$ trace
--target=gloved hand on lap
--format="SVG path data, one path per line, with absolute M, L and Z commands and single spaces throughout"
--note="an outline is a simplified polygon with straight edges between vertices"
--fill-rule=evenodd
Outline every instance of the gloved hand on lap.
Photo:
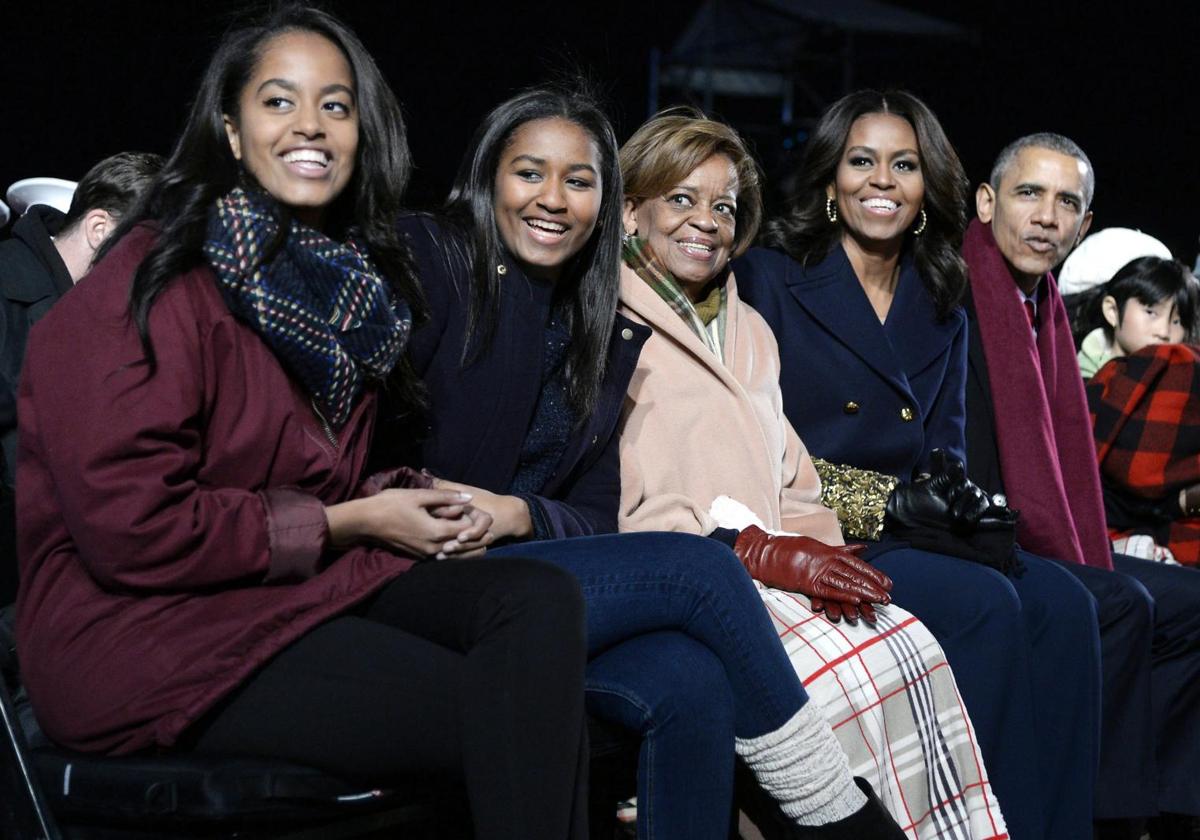
M 810 597 L 854 606 L 873 603 L 885 604 L 890 602 L 891 579 L 856 556 L 865 545 L 831 546 L 807 537 L 791 535 L 771 535 L 754 525 L 740 531 L 733 550 L 752 576 L 768 586 L 804 594 Z
M 931 452 L 931 474 L 922 476 L 910 483 L 898 485 L 889 499 L 885 511 L 885 523 L 911 528 L 920 526 L 959 531 L 971 531 L 992 505 L 986 493 L 967 477 L 961 461 L 947 457 L 941 449 Z

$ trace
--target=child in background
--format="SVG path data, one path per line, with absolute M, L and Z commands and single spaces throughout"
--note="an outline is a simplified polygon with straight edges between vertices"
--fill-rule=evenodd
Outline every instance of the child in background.
M 1087 393 L 1101 474 L 1109 534 L 1117 551 L 1144 558 L 1193 565 L 1200 564 L 1200 367 L 1200 348 L 1183 342 L 1196 341 L 1198 283 L 1182 263 L 1156 257 L 1135 258 L 1095 292 L 1086 312 L 1093 322 L 1102 323 L 1085 337 L 1079 356 L 1080 369 L 1087 382 Z
M 1084 322 L 1096 327 L 1087 332 L 1077 356 L 1083 378 L 1090 379 L 1110 359 L 1130 355 L 1151 344 L 1178 344 L 1192 337 L 1196 312 L 1197 283 L 1195 279 L 1183 264 L 1173 260 L 1150 256 L 1135 259 L 1124 266 L 1105 284 L 1094 291 L 1092 299 L 1084 310 Z

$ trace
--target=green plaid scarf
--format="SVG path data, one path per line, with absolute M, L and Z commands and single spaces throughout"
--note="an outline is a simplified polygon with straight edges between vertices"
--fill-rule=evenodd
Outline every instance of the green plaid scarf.
M 698 305 L 693 303 L 677 280 L 670 274 L 646 241 L 639 237 L 631 236 L 626 239 L 623 245 L 622 255 L 625 263 L 661 297 L 684 321 L 709 349 L 722 361 L 728 311 L 728 295 L 726 286 L 722 283 L 713 287 L 706 299 Z

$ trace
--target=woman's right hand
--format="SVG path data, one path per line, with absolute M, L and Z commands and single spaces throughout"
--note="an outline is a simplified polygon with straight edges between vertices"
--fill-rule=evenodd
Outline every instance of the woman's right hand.
M 888 604 L 892 582 L 888 576 L 860 559 L 856 554 L 866 547 L 862 545 L 830 546 L 811 538 L 797 535 L 771 535 L 752 524 L 741 531 L 734 545 L 734 552 L 753 578 L 769 586 L 805 594 L 812 598 L 853 605 L 868 603 Z M 858 611 L 851 610 L 848 614 L 856 617 Z
M 390 488 L 371 496 L 326 507 L 331 544 L 337 548 L 366 543 L 377 543 L 409 554 L 440 559 L 480 556 L 493 540 L 491 515 L 470 505 L 471 495 L 453 490 Z

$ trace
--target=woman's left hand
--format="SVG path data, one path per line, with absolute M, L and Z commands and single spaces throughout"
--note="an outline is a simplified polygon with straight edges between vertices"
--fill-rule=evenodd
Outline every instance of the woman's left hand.
M 533 528 L 528 506 L 524 500 L 516 496 L 495 494 L 478 487 L 437 478 L 434 482 L 434 487 L 438 489 L 454 490 L 470 494 L 473 506 L 491 515 L 492 519 L 491 532 L 496 539 L 525 539 L 532 536 Z

